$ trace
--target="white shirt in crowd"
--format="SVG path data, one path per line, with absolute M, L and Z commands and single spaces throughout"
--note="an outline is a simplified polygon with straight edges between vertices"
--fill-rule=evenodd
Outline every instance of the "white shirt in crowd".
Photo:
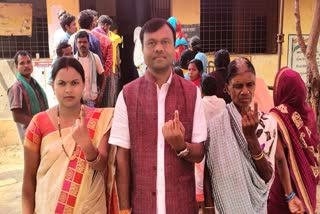
M 90 74 L 91 64 L 89 55 L 89 53 L 87 57 L 79 57 L 78 59 L 82 66 L 85 72 L 85 85 L 84 94 L 83 98 L 86 100 L 94 100 L 96 99 L 98 94 L 94 94 L 90 92 Z M 98 73 L 98 74 L 102 74 L 104 72 L 102 64 L 100 59 L 98 55 L 94 53 L 93 54 L 95 58 L 96 65 L 96 69 Z

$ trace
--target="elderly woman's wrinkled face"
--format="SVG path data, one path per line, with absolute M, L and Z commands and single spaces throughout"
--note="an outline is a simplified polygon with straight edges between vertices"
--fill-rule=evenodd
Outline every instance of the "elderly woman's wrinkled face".
M 252 101 L 254 95 L 255 89 L 255 83 L 256 79 L 255 74 L 248 70 L 246 65 L 239 65 L 239 69 L 236 75 L 232 77 L 227 85 L 227 90 L 232 99 L 233 103 L 241 110 L 243 108 L 248 108 Z

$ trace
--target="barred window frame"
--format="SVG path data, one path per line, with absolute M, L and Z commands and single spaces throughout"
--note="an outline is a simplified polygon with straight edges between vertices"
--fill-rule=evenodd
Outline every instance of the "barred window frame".
M 39 54 L 41 58 L 49 58 L 48 32 L 48 31 L 46 1 L 47 0 L 0 0 L 1 3 L 32 3 L 32 36 L 0 36 L 0 58 L 12 58 L 18 50 L 24 50 L 29 52 L 33 56 L 31 57 L 36 57 L 36 53 L 40 53 Z
M 278 16 L 279 6 L 279 0 L 261 0 L 257 1 L 251 0 L 200 0 L 200 36 L 204 52 L 214 52 L 220 49 L 227 49 L 234 54 L 275 54 L 277 51 L 277 43 L 276 43 L 279 18 Z

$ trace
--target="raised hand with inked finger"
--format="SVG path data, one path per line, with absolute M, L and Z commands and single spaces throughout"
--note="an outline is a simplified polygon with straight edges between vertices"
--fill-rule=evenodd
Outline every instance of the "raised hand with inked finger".
M 90 143 L 91 145 L 91 141 L 89 133 L 87 126 L 85 122 L 85 118 L 86 114 L 85 112 L 85 108 L 82 104 L 81 106 L 79 118 L 75 121 L 75 125 L 72 128 L 72 136 L 75 141 L 82 149 Z
M 254 104 L 254 110 L 252 111 L 253 110 L 249 107 L 248 109 L 243 108 L 241 109 L 242 121 L 242 125 L 243 133 L 246 138 L 255 139 L 256 137 L 256 130 L 258 126 L 259 120 L 258 109 L 258 105 L 256 101 Z
M 167 121 L 163 127 L 162 126 L 162 131 L 164 138 L 169 145 L 176 151 L 178 152 L 183 150 L 186 148 L 186 144 L 184 140 L 185 132 L 185 130 L 183 124 L 180 122 L 179 117 L 179 112 L 176 110 L 174 113 L 174 119 L 172 120 Z
M 81 148 L 85 154 L 86 160 L 95 160 L 97 157 L 99 153 L 97 148 L 92 144 L 87 126 L 85 119 L 86 115 L 85 110 L 85 106 L 81 105 L 80 115 L 80 119 L 77 119 L 72 129 L 72 136 L 75 141 Z
M 249 108 L 246 110 L 242 108 L 241 110 L 242 120 L 242 130 L 248 144 L 248 149 L 255 164 L 257 168 L 257 170 L 260 176 L 263 180 L 268 181 L 271 179 L 273 171 L 271 164 L 266 158 L 264 155 L 263 149 L 261 147 L 259 143 L 258 138 L 256 134 L 256 130 L 258 126 L 259 120 L 258 105 L 255 101 L 254 105 L 254 109 L 253 111 Z

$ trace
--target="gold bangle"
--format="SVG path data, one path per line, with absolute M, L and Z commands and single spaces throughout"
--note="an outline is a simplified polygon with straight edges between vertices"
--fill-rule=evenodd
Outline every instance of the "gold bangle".
M 253 160 L 254 159 L 256 161 L 261 160 L 264 156 L 264 155 L 263 151 L 260 151 L 262 152 L 257 155 L 253 155 L 251 156 Z
M 255 155 L 251 154 L 251 155 L 253 158 L 257 158 L 257 157 L 261 156 L 262 152 L 263 153 L 262 149 L 259 154 Z
M 131 208 L 128 209 L 120 210 L 119 214 L 131 214 L 132 210 Z
M 91 167 L 95 165 L 100 161 L 101 157 L 101 155 L 98 149 L 96 149 L 97 153 L 97 155 L 95 159 L 93 160 L 87 160 L 86 158 L 86 160 Z

